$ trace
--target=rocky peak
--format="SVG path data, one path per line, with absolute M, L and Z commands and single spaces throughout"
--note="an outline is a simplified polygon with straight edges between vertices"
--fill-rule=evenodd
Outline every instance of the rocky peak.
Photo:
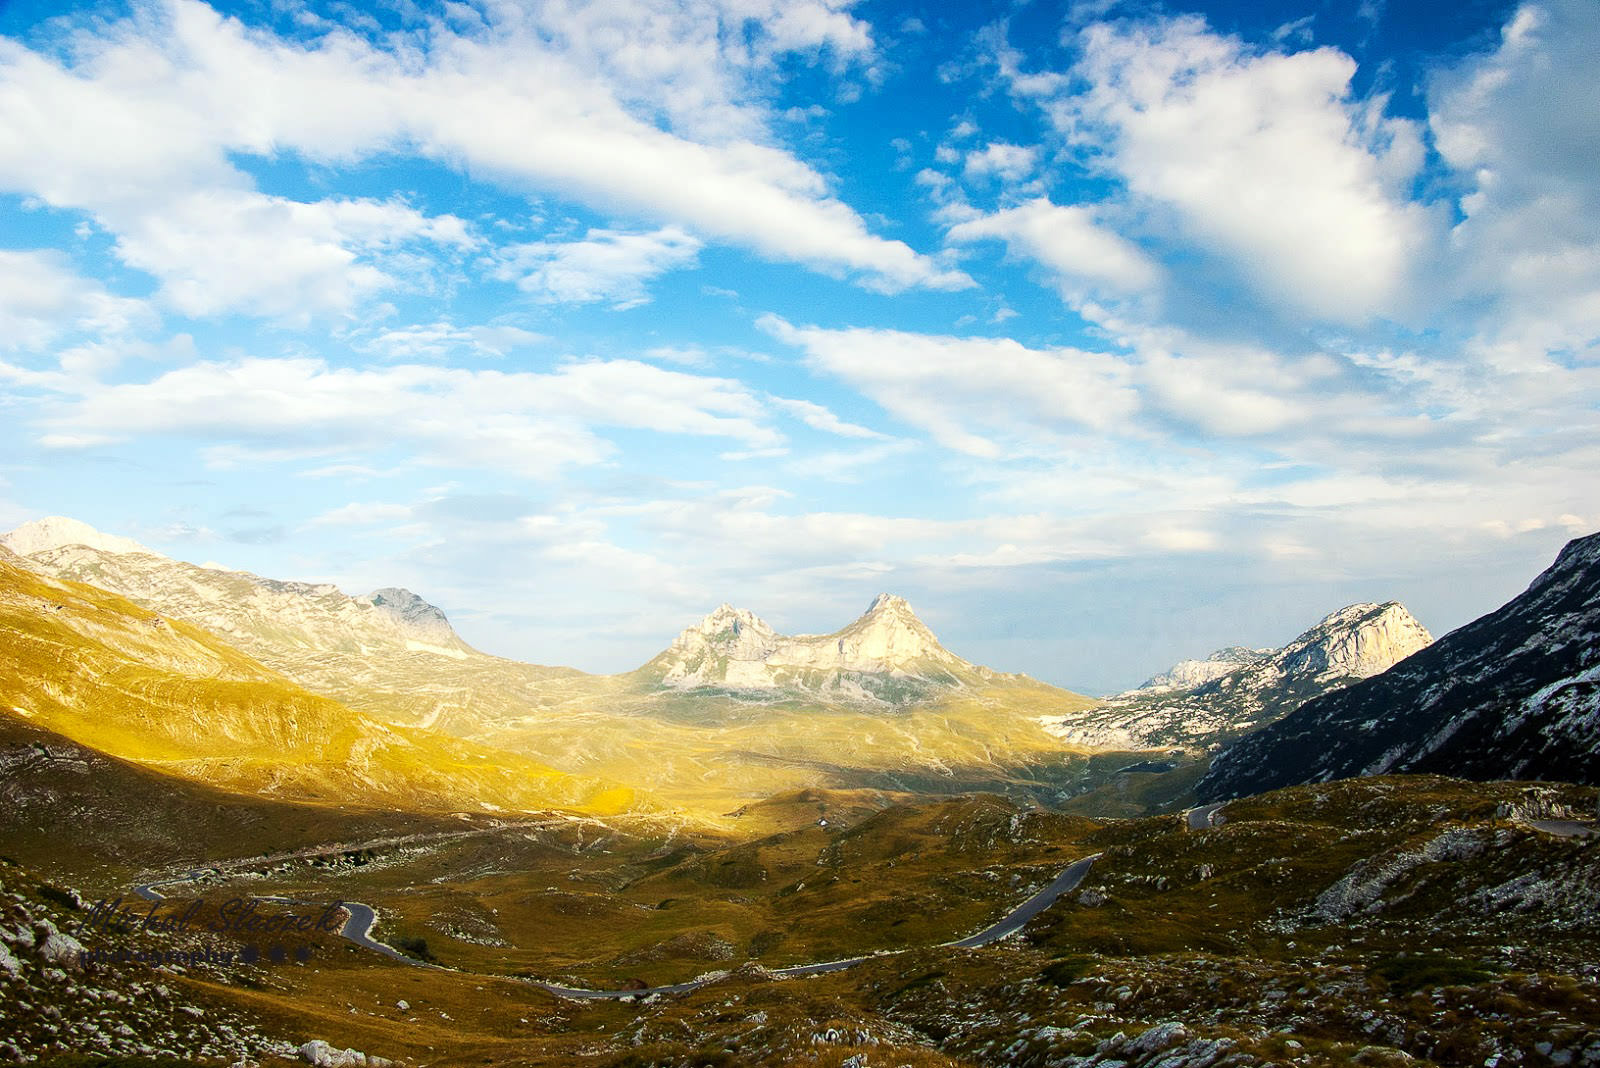
M 1192 689 L 1244 667 L 1265 660 L 1274 652 L 1269 649 L 1254 649 L 1238 646 L 1231 646 L 1214 652 L 1204 660 L 1184 660 L 1145 681 L 1135 692 L 1150 693 Z
M 725 602 L 699 622 L 683 630 L 671 645 L 674 650 L 684 651 L 711 650 L 716 654 L 738 660 L 761 660 L 770 652 L 777 634 L 766 622 L 749 611 L 736 608 Z
M 1433 642 L 1432 636 L 1400 603 L 1391 601 L 1382 604 L 1364 603 L 1351 605 L 1332 613 L 1281 651 L 1278 658 L 1284 674 L 1323 677 L 1367 678 L 1380 673 Z
M 1573 540 L 1523 594 L 1372 678 L 1308 702 L 1267 729 L 1247 737 L 1222 753 L 1195 789 L 1202 800 L 1218 799 L 1293 784 L 1372 774 L 1419 773 L 1494 779 L 1547 779 L 1600 783 L 1600 705 L 1595 696 L 1600 674 L 1600 534 Z
M 444 612 L 411 591 L 402 588 L 390 587 L 374 591 L 366 598 L 382 613 L 395 621 L 406 631 L 431 640 L 454 639 L 455 634 Z
M 0 537 L 0 543 L 21 557 L 73 545 L 81 545 L 108 553 L 121 554 L 139 553 L 157 555 L 154 551 L 129 538 L 103 533 L 80 521 L 66 517 L 50 516 L 28 522 Z
M 871 615 L 882 612 L 894 612 L 914 616 L 915 614 L 908 603 L 904 598 L 888 593 L 879 593 L 869 605 L 865 615 Z
M 899 700 L 931 687 L 957 685 L 959 679 L 993 679 L 993 672 L 969 664 L 944 649 L 903 598 L 881 593 L 856 620 L 833 634 L 784 636 L 752 613 L 723 604 L 697 624 L 684 630 L 667 649 L 644 669 L 660 684 L 675 689 L 722 687 L 739 690 L 771 690 L 821 691 L 873 701 L 887 700 L 879 690 Z
M 942 647 L 935 636 L 917 616 L 907 601 L 895 595 L 881 593 L 873 600 L 864 614 L 837 635 L 837 651 L 841 665 L 866 670 L 898 667 L 921 659 L 950 660 L 956 659 Z
M 1310 699 L 1381 673 L 1432 643 L 1431 635 L 1398 602 L 1354 604 L 1331 613 L 1280 649 L 1224 648 L 1203 661 L 1183 661 L 1134 690 L 1107 698 L 1099 707 L 1056 720 L 1046 717 L 1045 727 L 1072 744 L 1104 748 L 1150 749 L 1183 746 L 1207 747 L 1275 721 Z

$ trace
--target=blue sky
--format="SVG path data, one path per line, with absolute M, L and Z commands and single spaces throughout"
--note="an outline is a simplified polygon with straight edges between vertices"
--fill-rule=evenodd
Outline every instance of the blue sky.
M 632 668 L 721 600 L 751 608 L 785 631 L 831 631 L 883 590 L 902 593 L 957 653 L 1090 692 L 1111 691 L 1222 644 L 1279 644 L 1345 602 L 1399 598 L 1438 633 L 1491 609 L 1522 588 L 1568 538 L 1600 528 L 1600 371 L 1600 10 L 1590 0 L 1484 3 L 983 4 L 611 0 L 595 3 L 129 3 L 71 8 L 13 0 L 0 14 L 0 525 L 65 513 L 182 558 L 363 590 L 405 584 L 444 607 L 467 638 L 490 652 L 601 671 Z

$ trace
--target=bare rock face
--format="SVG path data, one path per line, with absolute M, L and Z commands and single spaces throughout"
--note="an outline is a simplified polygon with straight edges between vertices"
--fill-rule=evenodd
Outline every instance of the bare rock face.
M 1089 747 L 1137 750 L 1176 747 L 1210 747 L 1281 718 L 1309 699 L 1383 672 L 1432 643 L 1430 633 L 1398 602 L 1354 604 L 1336 611 L 1280 649 L 1264 651 L 1231 646 L 1202 661 L 1184 661 L 1132 691 L 1110 697 L 1097 708 L 1043 722 L 1046 728 L 1070 743 Z
M 1274 650 L 1232 646 L 1217 651 L 1204 660 L 1183 660 L 1139 686 L 1138 691 L 1150 693 L 1191 690 L 1246 666 L 1259 663 L 1273 654 Z
M 1281 669 L 1285 675 L 1309 675 L 1315 678 L 1364 679 L 1380 673 L 1433 642 L 1430 633 L 1398 601 L 1382 604 L 1355 604 L 1326 616 L 1315 628 L 1298 638 L 1280 653 Z
M 898 694 L 922 696 L 928 687 L 953 686 L 963 682 L 997 677 L 993 672 L 970 664 L 946 650 L 902 597 L 880 593 L 862 616 L 841 630 L 825 635 L 781 636 L 755 614 L 724 604 L 697 624 L 684 630 L 669 648 L 640 670 L 667 689 L 789 690 L 821 692 L 894 702 Z
M 367 599 L 406 632 L 419 639 L 449 645 L 458 640 L 444 612 L 409 590 L 389 586 L 369 594 Z

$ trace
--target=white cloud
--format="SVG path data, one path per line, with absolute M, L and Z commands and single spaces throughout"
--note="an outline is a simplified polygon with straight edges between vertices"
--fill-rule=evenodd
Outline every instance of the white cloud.
M 1009 183 L 1017 183 L 1028 177 L 1037 166 L 1039 150 L 1036 146 L 1021 146 L 1004 142 L 994 142 L 982 149 L 968 152 L 963 165 L 963 174 L 969 180 L 992 176 Z
M 430 324 L 382 330 L 369 339 L 354 338 L 357 349 L 379 353 L 393 360 L 424 358 L 443 359 L 463 351 L 479 357 L 499 358 L 514 350 L 529 347 L 548 340 L 542 335 L 509 325 L 478 325 L 462 327 L 444 320 Z
M 121 335 L 152 322 L 153 316 L 144 302 L 109 294 L 100 283 L 78 275 L 63 255 L 53 251 L 24 251 L 0 249 L 0 345 L 14 349 L 38 349 L 63 336 L 82 333 L 99 336 Z
M 473 243 L 461 221 L 450 216 L 429 217 L 397 201 L 329 199 L 308 203 L 229 188 L 186 192 L 166 199 L 158 210 L 127 212 L 107 208 L 101 217 L 118 233 L 117 249 L 123 261 L 161 280 L 161 297 L 180 312 L 196 318 L 237 310 L 268 318 L 302 323 L 316 316 L 346 314 L 376 294 L 399 285 L 403 262 L 388 255 L 417 241 L 465 249 Z
M 1073 349 L 1034 350 L 1009 339 L 966 338 L 860 328 L 836 330 L 795 326 L 769 314 L 758 323 L 775 337 L 806 352 L 810 365 L 853 386 L 896 417 L 922 429 L 947 448 L 980 457 L 999 458 L 1010 447 L 1037 448 L 1040 441 L 1086 430 L 1113 430 L 1139 406 L 1125 366 L 1112 356 Z
M 948 240 L 960 244 L 985 239 L 1002 239 L 1013 253 L 1037 260 L 1057 275 L 1068 300 L 1076 300 L 1085 285 L 1131 294 L 1152 287 L 1160 277 L 1160 270 L 1138 247 L 1097 222 L 1091 209 L 1080 206 L 1057 206 L 1040 197 L 1019 206 L 965 220 L 949 228 Z
M 1097 146 L 1104 162 L 1138 199 L 1172 212 L 1186 238 L 1230 261 L 1259 291 L 1300 313 L 1341 322 L 1394 313 L 1407 298 L 1415 258 L 1431 239 L 1427 214 L 1407 201 L 1406 189 L 1423 161 L 1417 123 L 1381 115 L 1382 100 L 1357 100 L 1350 89 L 1356 62 L 1331 47 L 1289 54 L 1254 52 L 1237 39 L 1212 33 L 1200 18 L 1182 17 L 1134 23 L 1096 23 L 1079 34 L 1081 57 L 1068 78 L 1023 75 L 1013 54 L 1001 56 L 1015 92 L 1038 99 L 1056 125 L 1073 143 Z
M 768 398 L 771 403 L 814 429 L 844 437 L 864 439 L 882 439 L 887 436 L 872 429 L 844 421 L 825 406 L 801 399 L 792 399 L 773 396 Z
M 161 0 L 118 22 L 85 22 L 69 50 L 51 56 L 0 40 L 0 188 L 91 214 L 114 234 L 128 263 L 157 274 L 169 299 L 191 315 L 237 309 L 278 318 L 287 307 L 337 313 L 399 281 L 380 255 L 400 239 L 458 245 L 453 220 L 425 219 L 395 203 L 332 201 L 303 205 L 260 194 L 230 157 L 300 152 L 314 162 L 345 164 L 383 154 L 416 153 L 517 189 L 566 196 L 595 209 L 633 215 L 889 289 L 965 287 L 971 280 L 898 241 L 877 237 L 814 168 L 772 142 L 766 98 L 784 54 L 831 56 L 836 64 L 871 63 L 869 29 L 830 1 L 784 4 L 740 0 L 684 6 L 650 0 L 581 6 L 489 4 L 483 27 L 430 23 L 426 48 L 396 40 L 385 51 L 357 34 L 333 27 L 310 44 L 286 40 L 222 17 L 198 0 Z M 251 257 L 264 254 L 260 272 L 245 271 Z
M 359 369 L 331 367 L 318 359 L 248 359 L 227 363 L 201 363 L 168 372 L 148 382 L 88 386 L 80 396 L 61 402 L 43 421 L 43 443 L 60 447 L 108 442 L 139 435 L 174 435 L 203 440 L 213 464 L 278 462 L 403 445 L 423 462 L 495 470 L 533 478 L 549 476 L 566 466 L 597 463 L 615 450 L 594 428 L 617 427 L 731 439 L 758 448 L 782 443 L 781 435 L 764 424 L 762 403 L 737 382 L 676 372 L 633 361 L 575 362 L 549 373 L 474 371 L 412 365 Z
M 1510 341 L 1519 340 L 1535 350 L 1591 347 L 1600 335 L 1600 112 L 1594 105 L 1600 86 L 1595 56 L 1600 48 L 1600 20 L 1586 0 L 1550 0 L 1522 5 L 1505 26 L 1496 50 L 1470 56 L 1436 75 L 1429 87 L 1430 123 L 1440 154 L 1468 186 L 1459 206 L 1465 217 L 1452 232 L 1452 252 L 1459 266 L 1454 293 L 1475 302 L 1492 335 Z
M 677 227 L 666 227 L 653 232 L 627 232 L 592 228 L 582 241 L 524 243 L 501 250 L 503 261 L 496 276 L 515 281 L 519 288 L 546 303 L 578 303 L 609 302 L 618 309 L 636 306 L 650 300 L 644 284 L 665 272 L 693 264 L 702 243 Z

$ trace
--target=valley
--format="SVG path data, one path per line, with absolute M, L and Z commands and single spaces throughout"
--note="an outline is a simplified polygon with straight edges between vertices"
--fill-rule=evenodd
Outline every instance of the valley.
M 1100 701 L 969 663 L 944 648 L 903 600 L 885 595 L 832 635 L 783 637 L 752 613 L 722 605 L 635 672 L 608 676 L 496 660 L 459 641 L 442 613 L 408 591 L 387 587 L 368 596 L 185 565 L 83 527 L 55 522 L 8 537 L 0 554 L 0 804 L 0 1056 L 69 1068 L 71 1055 L 113 1055 L 124 1068 L 238 1064 L 364 1068 L 501 1065 L 690 1066 L 1156 1066 L 1600 1064 L 1600 803 L 1580 739 L 1562 744 L 1576 783 L 1526 781 L 1536 747 L 1505 746 L 1506 765 L 1449 761 L 1442 741 L 1412 774 L 1321 776 L 1243 754 L 1277 751 L 1316 727 L 1321 760 L 1361 741 L 1341 703 L 1368 709 L 1375 693 L 1452 694 L 1430 680 L 1477 664 L 1480 737 L 1503 708 L 1510 739 L 1566 737 L 1588 707 L 1596 608 L 1593 539 L 1575 542 L 1521 599 L 1436 641 L 1395 602 L 1341 608 L 1278 650 L 1226 649 Z M 1246 766 L 1277 781 L 1226 790 Z

